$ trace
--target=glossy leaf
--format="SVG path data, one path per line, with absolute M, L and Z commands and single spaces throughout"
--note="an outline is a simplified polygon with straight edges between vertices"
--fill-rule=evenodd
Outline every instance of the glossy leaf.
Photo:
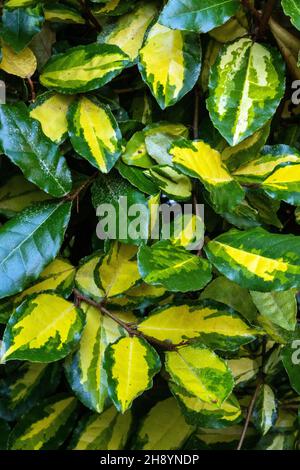
M 2 36 L 6 44 L 10 45 L 15 52 L 20 52 L 27 46 L 35 35 L 40 32 L 44 21 L 44 17 L 41 5 L 29 7 L 25 8 L 11 9 L 4 8 L 2 20 Z
M 13 49 L 9 46 L 3 44 L 1 50 L 2 55 L 2 59 L 0 64 L 0 68 L 7 73 L 23 78 L 27 78 L 32 76 L 35 72 L 37 67 L 37 61 L 35 56 L 32 51 L 28 48 L 23 49 L 20 53 L 15 53 Z

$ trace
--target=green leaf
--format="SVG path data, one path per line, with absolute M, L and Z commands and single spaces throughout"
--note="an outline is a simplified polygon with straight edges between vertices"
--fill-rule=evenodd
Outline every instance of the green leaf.
M 67 356 L 79 342 L 85 322 L 85 318 L 83 312 L 72 304 L 61 297 L 50 293 L 45 293 L 31 296 L 18 307 L 10 318 L 5 330 L 3 338 L 2 353 L 1 361 L 16 360 L 26 360 L 45 363 L 57 361 Z
M 21 417 L 26 412 L 30 409 L 42 398 L 53 393 L 56 389 L 59 383 L 60 377 L 60 365 L 56 363 L 51 365 L 25 362 L 12 373 L 3 379 L 0 379 L 0 417 L 10 421 L 14 421 Z
M 231 209 L 239 204 L 244 198 L 244 191 L 238 183 L 231 176 L 221 158 L 221 154 L 216 150 L 212 149 L 209 145 L 201 141 L 190 141 L 182 139 L 174 143 L 169 150 L 173 162 L 182 172 L 190 176 L 198 178 L 203 184 L 206 189 L 210 194 L 210 198 L 217 212 L 224 212 Z
M 61 197 L 70 192 L 72 186 L 71 175 L 67 165 L 65 159 L 61 154 L 59 148 L 44 135 L 38 122 L 30 117 L 26 107 L 22 102 L 15 105 L 6 104 L 0 106 L 0 143 L 4 152 L 11 160 L 14 164 L 18 165 L 28 180 L 41 188 L 41 189 L 55 197 Z
M 210 403 L 203 402 L 200 398 L 183 394 L 179 387 L 174 384 L 171 386 L 171 390 L 178 402 L 186 421 L 190 424 L 207 428 L 216 428 L 216 429 L 228 427 L 235 423 L 240 421 L 241 417 L 241 410 L 238 401 L 234 395 L 232 395 L 220 406 Z
M 252 421 L 258 431 L 263 435 L 264 435 L 272 428 L 276 421 L 277 417 L 277 405 L 273 390 L 271 388 L 269 385 L 263 384 L 260 388 L 258 394 L 253 410 Z
M 136 337 L 121 338 L 113 344 L 108 346 L 105 352 L 104 365 L 107 375 L 109 394 L 114 404 L 118 410 L 123 413 L 131 407 L 133 400 L 153 386 L 153 377 L 159 372 L 161 365 L 159 356 L 155 350 L 144 339 Z
M 144 175 L 148 177 L 154 184 L 156 184 L 161 191 L 170 198 L 179 201 L 183 200 L 184 201 L 190 199 L 192 194 L 192 183 L 190 179 L 179 171 L 169 166 L 162 166 L 156 165 L 146 171 L 144 171 Z
M 65 370 L 67 379 L 74 393 L 83 404 L 92 410 L 101 414 L 109 402 L 108 395 L 107 377 L 104 368 L 104 354 L 107 346 L 126 334 L 125 331 L 115 322 L 107 316 L 102 315 L 100 311 L 96 308 L 83 303 L 82 308 L 86 316 L 86 323 L 78 348 L 75 353 L 67 358 L 65 364 Z M 122 315 L 123 320 L 129 322 L 133 321 L 134 316 L 127 312 Z M 117 312 L 113 312 L 116 317 L 121 315 Z
M 153 95 L 162 109 L 173 105 L 191 90 L 196 83 L 200 73 L 201 63 L 201 49 L 198 36 L 192 33 L 177 30 L 175 31 L 156 23 L 148 32 L 143 46 L 139 54 L 139 69 L 143 79 L 150 89 Z
M 281 0 L 281 3 L 284 11 L 287 16 L 290 16 L 292 24 L 299 30 L 300 30 L 300 6 L 297 2 L 296 0 Z
M 68 117 L 69 135 L 73 146 L 76 152 L 86 159 L 94 166 L 104 173 L 108 173 L 116 163 L 121 153 L 121 132 L 115 119 L 109 108 L 92 98 L 82 97 L 70 106 Z
M 259 332 L 254 329 L 249 327 L 232 309 L 216 302 L 204 300 L 204 301 L 191 304 L 169 305 L 157 308 L 150 316 L 142 321 L 138 326 L 138 330 L 147 336 L 174 344 L 179 344 L 184 341 L 191 340 L 196 340 L 209 346 L 216 349 L 227 350 L 233 350 L 237 349 L 242 345 L 253 341 Z
M 84 417 L 79 423 L 72 437 L 71 446 L 71 450 L 115 450 L 123 450 L 128 439 L 128 437 L 132 423 L 132 416 L 131 411 L 128 411 L 123 415 L 117 412 L 117 411 L 114 407 L 110 407 L 100 415 L 94 414 Z
M 61 92 L 69 94 L 89 91 L 97 89 L 104 85 L 120 74 L 123 69 L 129 64 L 128 56 L 120 50 L 117 46 L 96 43 L 83 46 L 79 46 L 71 48 L 65 53 L 61 53 L 51 57 L 43 69 L 40 79 L 41 83 L 46 87 Z
M 101 33 L 98 37 L 98 42 L 108 44 L 113 44 L 117 46 L 130 57 L 131 61 L 135 62 L 138 56 L 139 51 L 142 46 L 145 34 L 150 24 L 155 17 L 158 11 L 155 2 L 139 2 L 134 11 L 118 18 L 115 22 L 109 23 L 105 25 Z
M 35 35 L 40 32 L 45 19 L 43 13 L 42 5 L 38 5 L 33 7 L 13 9 L 13 10 L 4 7 L 2 19 L 2 30 L 1 35 L 6 44 L 10 45 L 15 52 L 20 52 L 27 46 Z
M 189 252 L 182 247 L 173 245 L 169 240 L 162 240 L 149 247 L 145 245 L 140 247 L 138 255 L 138 265 L 140 273 L 145 282 L 152 285 L 163 285 L 168 290 L 172 292 L 187 292 L 196 291 L 204 287 L 211 279 L 211 266 L 206 260 Z
M 149 411 L 139 427 L 133 446 L 133 450 L 174 450 L 181 449 L 194 430 L 194 426 L 188 425 L 175 399 L 172 397 L 159 402 Z
M 300 271 L 299 267 L 300 253 L 300 238 L 292 235 L 271 234 L 260 227 L 243 232 L 233 229 L 210 242 L 205 249 L 207 255 L 212 264 L 224 275 L 235 282 L 246 288 L 263 292 L 278 291 L 287 290 L 300 285 Z M 290 248 L 287 252 L 287 246 Z
M 64 395 L 57 395 L 40 403 L 26 414 L 22 418 L 15 427 L 9 437 L 8 450 L 51 450 L 59 448 L 65 441 L 76 420 L 77 414 L 77 402 L 75 398 Z
M 71 203 L 40 203 L 39 205 L 26 209 L 1 227 L 0 230 L 0 244 L 1 248 L 0 259 L 0 298 L 16 294 L 28 286 L 31 282 L 35 281 L 44 269 L 57 255 L 63 241 L 64 234 L 68 224 L 70 216 Z
M 215 278 L 209 285 L 208 284 L 199 297 L 201 299 L 209 299 L 217 301 L 227 305 L 242 315 L 245 319 L 251 323 L 254 322 L 257 316 L 257 311 L 248 290 L 241 287 L 237 284 L 222 276 Z
M 209 85 L 210 95 L 207 102 L 209 113 L 214 125 L 231 146 L 237 145 L 265 125 L 274 114 L 284 93 L 285 82 L 283 62 L 277 50 L 258 44 L 247 38 L 244 38 L 224 47 L 217 61 L 212 68 Z
M 40 122 L 43 132 L 49 139 L 58 144 L 62 143 L 68 137 L 68 131 L 67 114 L 69 107 L 73 100 L 73 96 L 68 96 L 51 92 L 46 92 L 39 96 L 32 106 L 30 112 L 30 116 Z
M 158 187 L 151 179 L 147 177 L 142 169 L 124 164 L 120 159 L 117 163 L 116 167 L 121 176 L 131 183 L 135 187 L 140 191 L 147 194 L 152 195 L 156 195 L 159 191 Z
M 43 201 L 49 199 L 49 196 L 27 180 L 21 175 L 15 175 L 8 179 L 3 186 L 0 187 L 0 213 L 8 217 L 12 217 L 21 211 L 34 203 Z
M 165 367 L 171 378 L 171 382 L 175 383 L 183 392 L 198 398 L 207 403 L 214 404 L 220 406 L 228 397 L 232 391 L 234 384 L 233 378 L 226 362 L 220 358 L 212 351 L 203 346 L 196 344 L 192 344 L 186 347 L 179 347 L 176 351 L 166 352 L 166 358 Z
M 283 364 L 288 375 L 290 383 L 293 389 L 300 395 L 300 376 L 299 371 L 300 357 L 299 353 L 300 343 L 300 328 L 298 324 L 295 335 L 290 343 L 283 347 L 281 354 Z
M 229 18 L 235 14 L 239 7 L 240 2 L 236 0 L 224 0 L 220 2 L 220 0 L 169 0 L 163 10 L 159 18 L 159 22 L 164 25 L 174 29 L 185 30 L 201 33 L 205 33 L 220 25 L 224 24 Z
M 297 308 L 296 293 L 294 289 L 282 292 L 269 292 L 265 293 L 261 292 L 250 292 L 253 301 L 261 315 L 267 317 L 271 321 L 280 327 L 289 331 L 294 331 L 297 323 Z

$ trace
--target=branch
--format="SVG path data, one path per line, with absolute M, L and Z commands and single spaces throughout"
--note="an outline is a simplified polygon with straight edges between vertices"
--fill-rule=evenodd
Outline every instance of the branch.
M 263 37 L 268 26 L 269 21 L 277 1 L 278 0 L 268 0 L 263 10 L 260 23 L 258 34 L 259 37 Z
M 179 347 L 187 345 L 187 342 L 183 342 L 176 345 L 174 345 L 164 341 L 161 341 L 157 339 L 144 334 L 136 328 L 139 326 L 135 323 L 129 323 L 125 322 L 119 318 L 111 312 L 105 307 L 103 302 L 99 303 L 83 295 L 75 288 L 73 291 L 75 297 L 75 301 L 76 305 L 80 305 L 81 301 L 82 301 L 100 310 L 102 313 L 110 318 L 125 330 L 131 337 L 136 336 L 142 338 L 166 351 L 174 351 Z
M 249 406 L 245 423 L 243 429 L 240 439 L 237 449 L 237 450 L 241 450 L 243 445 L 252 415 L 254 407 L 259 391 L 260 387 L 262 384 L 262 380 L 261 378 L 258 382 L 254 393 Z
M 251 12 L 257 19 L 261 20 L 261 14 L 253 5 L 250 0 L 241 0 L 243 6 Z
M 83 10 L 83 14 L 86 19 L 94 26 L 97 32 L 99 32 L 101 31 L 101 27 L 97 19 L 93 14 L 86 2 L 85 0 L 80 0 L 80 4 L 81 4 Z
M 36 96 L 34 84 L 31 78 L 29 77 L 27 77 L 27 79 L 31 92 L 31 102 L 34 102 L 36 98 Z
M 65 197 L 65 200 L 70 201 L 74 201 L 79 196 L 81 192 L 89 187 L 97 176 L 99 172 L 97 171 L 84 182 L 80 187 L 76 189 Z

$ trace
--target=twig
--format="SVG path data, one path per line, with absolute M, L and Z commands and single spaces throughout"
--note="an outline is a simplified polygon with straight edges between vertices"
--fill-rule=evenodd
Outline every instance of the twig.
M 77 198 L 81 192 L 89 187 L 97 176 L 98 176 L 98 171 L 91 176 L 78 188 L 71 193 L 66 196 L 65 199 L 68 201 L 73 201 Z M 77 209 L 78 207 L 78 200 L 77 202 Z
M 248 428 L 253 411 L 254 407 L 259 391 L 260 387 L 262 384 L 262 379 L 260 379 L 257 384 L 256 388 L 251 400 L 247 413 L 247 415 L 243 429 L 240 439 L 237 449 L 237 450 L 241 450 L 245 439 Z
M 81 4 L 83 10 L 83 14 L 88 21 L 94 26 L 97 32 L 99 32 L 101 31 L 101 27 L 98 21 L 88 6 L 85 0 L 80 0 L 80 4 Z
M 174 345 L 164 341 L 161 341 L 157 339 L 144 334 L 136 328 L 139 326 L 135 323 L 129 323 L 125 322 L 119 318 L 111 312 L 105 307 L 104 302 L 99 303 L 83 295 L 75 288 L 73 291 L 75 297 L 75 301 L 76 305 L 79 305 L 81 301 L 82 301 L 100 310 L 102 313 L 110 318 L 127 331 L 130 337 L 136 336 L 145 339 L 151 343 L 154 344 L 164 350 L 170 351 L 174 351 L 180 347 L 187 345 L 187 342 L 182 342 L 176 345 Z
M 34 102 L 36 98 L 36 94 L 34 84 L 31 78 L 29 77 L 27 77 L 27 79 L 31 92 L 31 102 Z
M 272 14 L 274 8 L 276 4 L 277 0 L 268 0 L 263 10 L 260 23 L 258 34 L 259 37 L 263 37 L 265 33 L 265 31 L 268 26 L 269 20 Z
M 253 5 L 249 0 L 241 0 L 241 2 L 245 8 L 249 10 L 256 18 L 260 20 L 261 18 L 261 14 Z

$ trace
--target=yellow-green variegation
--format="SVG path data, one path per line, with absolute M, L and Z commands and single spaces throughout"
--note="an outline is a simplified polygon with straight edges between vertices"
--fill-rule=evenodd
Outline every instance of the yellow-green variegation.
M 143 79 L 146 83 L 162 109 L 173 105 L 191 90 L 194 86 L 200 74 L 201 60 L 201 50 L 198 35 L 184 31 L 174 30 L 156 23 L 152 26 L 147 35 L 143 46 L 139 54 L 139 69 Z
M 70 138 L 73 146 L 77 153 L 86 159 L 94 166 L 104 173 L 108 173 L 112 168 L 118 159 L 121 153 L 121 132 L 115 119 L 109 108 L 93 98 L 85 97 L 81 97 L 71 105 L 68 114 L 68 129 Z
M 118 410 L 123 413 L 130 408 L 133 401 L 146 390 L 152 387 L 152 381 L 154 376 L 159 372 L 161 365 L 159 356 L 155 349 L 143 339 L 136 336 L 132 337 L 124 337 L 120 339 L 115 343 L 108 346 L 105 353 L 105 358 L 104 365 L 107 375 L 109 393 L 110 397 Z
M 118 75 L 129 64 L 129 57 L 115 45 L 97 44 L 95 43 L 84 46 L 78 46 L 70 49 L 66 52 L 55 55 L 49 60 L 43 69 L 40 78 L 41 83 L 46 87 L 60 92 L 69 94 L 90 91 L 101 87 Z
M 244 287 L 261 292 L 278 291 L 286 290 L 300 285 L 300 241 L 298 236 L 290 235 L 272 234 L 261 228 L 250 229 L 252 230 L 241 231 L 234 229 L 218 237 L 212 241 L 206 246 L 205 250 L 209 259 L 220 272 L 230 279 Z
M 237 145 L 265 125 L 274 114 L 284 93 L 285 83 L 283 62 L 277 50 L 271 48 L 255 42 L 248 38 L 243 38 L 224 47 L 217 61 L 212 68 L 209 85 L 210 94 L 207 103 L 210 115 L 214 125 L 231 146 Z

